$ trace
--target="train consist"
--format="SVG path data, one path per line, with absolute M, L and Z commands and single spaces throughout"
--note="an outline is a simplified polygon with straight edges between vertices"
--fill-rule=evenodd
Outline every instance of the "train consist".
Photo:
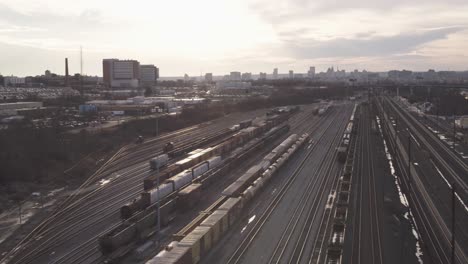
M 158 179 L 161 182 L 189 168 L 194 166 L 203 160 L 204 160 L 213 156 L 220 156 L 224 155 L 238 146 L 266 131 L 288 119 L 288 115 L 275 115 L 273 116 L 269 116 L 264 123 L 256 124 L 254 127 L 251 120 L 242 122 L 235 126 L 244 127 L 220 143 L 203 153 L 195 153 L 186 158 L 166 167 L 158 173 L 149 177 L 144 180 L 144 190 L 147 191 L 156 187 Z
M 217 177 L 228 172 L 231 166 L 235 166 L 247 158 L 247 154 L 256 150 L 289 130 L 289 125 L 275 126 L 284 121 L 288 117 L 275 115 L 268 117 L 265 121 L 245 128 L 224 140 L 218 144 L 204 149 L 198 149 L 188 153 L 187 157 L 169 166 L 169 157 L 166 153 L 149 160 L 150 168 L 154 170 L 161 170 L 162 177 L 160 186 L 151 188 L 143 192 L 139 198 L 123 206 L 120 211 L 123 222 L 117 227 L 99 238 L 100 250 L 105 254 L 113 253 L 118 249 L 125 250 L 144 238 L 154 233 L 158 218 L 156 211 L 159 200 L 161 226 L 167 225 L 176 215 L 178 211 L 188 208 L 199 198 L 202 187 L 208 184 Z M 144 180 L 149 185 L 148 179 L 153 185 L 157 180 L 154 175 Z M 174 171 L 174 175 L 163 180 L 169 170 Z
M 353 110 L 353 111 L 348 124 L 346 127 L 343 137 L 342 141 L 338 149 L 337 160 L 343 163 L 347 160 L 346 159 L 350 142 L 351 134 L 355 133 L 356 130 L 355 125 L 355 114 L 357 107 L 356 103 Z
M 179 239 L 181 241 L 173 241 L 167 249 L 162 251 L 146 264 L 196 264 L 222 237 L 229 229 L 241 216 L 242 210 L 256 194 L 271 178 L 274 174 L 290 157 L 296 151 L 309 139 L 309 135 L 305 134 L 300 137 L 294 134 L 284 141 L 264 158 L 259 164 L 253 166 L 236 181 L 228 187 L 222 193 L 222 198 L 216 202 L 216 206 L 212 206 L 196 219 L 196 224 L 190 227 L 187 234 Z
M 226 139 L 217 145 L 204 149 L 198 149 L 189 153 L 189 156 L 170 165 L 166 166 L 169 160 L 167 153 L 160 155 L 150 160 L 150 167 L 152 170 L 161 169 L 161 171 L 145 179 L 143 183 L 145 192 L 142 193 L 140 198 L 126 204 L 121 209 L 121 219 L 127 219 L 135 213 L 144 209 L 154 203 L 159 199 L 163 199 L 171 193 L 179 189 L 210 169 L 214 168 L 221 163 L 222 157 L 237 147 L 256 137 L 285 120 L 285 116 L 276 116 L 267 117 L 266 121 L 252 126 L 252 121 L 245 121 L 241 123 L 244 128 Z M 158 180 L 161 185 L 157 188 Z

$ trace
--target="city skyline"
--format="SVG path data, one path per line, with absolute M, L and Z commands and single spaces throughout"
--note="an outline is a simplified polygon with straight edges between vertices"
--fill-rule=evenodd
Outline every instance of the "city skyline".
M 468 52 L 464 46 L 468 38 L 468 2 L 459 0 L 451 0 L 441 4 L 436 1 L 412 1 L 411 5 L 400 1 L 374 1 L 360 0 L 349 3 L 338 3 L 334 1 L 316 1 L 312 4 L 297 0 L 281 1 L 273 6 L 264 0 L 226 1 L 220 3 L 216 1 L 181 1 L 171 2 L 145 1 L 138 5 L 125 1 L 82 1 L 78 2 L 50 0 L 39 3 L 25 0 L 12 2 L 0 0 L 0 74 L 24 76 L 41 74 L 47 69 L 59 74 L 64 73 L 63 58 L 69 57 L 71 73 L 79 72 L 79 46 L 84 46 L 84 74 L 102 76 L 102 58 L 138 59 L 140 63 L 157 65 L 161 70 L 161 76 L 199 76 L 208 72 L 218 75 L 233 71 L 271 74 L 273 68 L 278 68 L 280 73 L 294 72 L 305 73 L 310 66 L 315 66 L 318 72 L 325 71 L 328 67 L 336 66 L 349 72 L 355 69 L 381 72 L 396 69 L 406 69 L 415 71 L 440 70 L 467 70 Z

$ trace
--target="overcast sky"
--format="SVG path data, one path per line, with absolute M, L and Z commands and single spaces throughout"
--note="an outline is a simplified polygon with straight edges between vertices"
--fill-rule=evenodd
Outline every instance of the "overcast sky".
M 83 46 L 85 74 L 102 75 L 102 58 L 136 59 L 145 64 L 156 64 L 162 76 L 180 76 L 186 73 L 194 77 L 208 72 L 224 74 L 230 71 L 271 72 L 276 66 L 282 74 L 291 69 L 297 72 L 306 72 L 309 66 L 315 66 L 321 71 L 330 66 L 337 66 L 348 71 L 355 69 L 377 71 L 397 69 L 426 70 L 430 68 L 438 70 L 468 70 L 468 0 L 353 0 L 186 0 L 79 0 L 0 0 L 0 73 L 4 75 L 40 75 L 47 69 L 60 74 L 64 73 L 64 58 L 69 57 L 71 72 L 79 72 L 79 46 Z

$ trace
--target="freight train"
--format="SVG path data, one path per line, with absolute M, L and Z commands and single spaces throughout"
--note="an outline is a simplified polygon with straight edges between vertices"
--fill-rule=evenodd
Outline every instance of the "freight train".
M 284 141 L 282 149 L 285 147 L 284 151 L 278 154 L 272 152 L 264 158 L 260 164 L 253 166 L 235 182 L 223 191 L 223 198 L 219 207 L 212 210 L 206 218 L 201 218 L 198 224 L 192 226 L 190 232 L 178 241 L 171 242 L 170 247 L 168 247 L 146 263 L 149 264 L 197 264 L 203 256 L 207 254 L 210 249 L 215 246 L 222 237 L 234 224 L 241 216 L 242 210 L 252 198 L 293 153 L 309 138 L 309 134 L 305 134 L 298 139 L 296 134 L 288 138 L 291 143 Z M 271 164 L 265 171 L 261 168 L 265 161 Z M 275 161 L 274 156 L 279 157 Z
M 340 145 L 338 148 L 337 158 L 339 162 L 344 163 L 346 160 L 347 155 L 350 141 L 352 133 L 354 135 L 356 130 L 355 125 L 355 115 L 357 107 L 357 105 L 355 105 L 351 116 L 348 125 L 347 125 Z
M 122 219 L 127 219 L 132 216 L 135 212 L 142 210 L 154 202 L 157 197 L 165 197 L 170 193 L 198 177 L 199 170 L 203 170 L 205 162 L 213 157 L 219 157 L 215 160 L 220 160 L 221 156 L 231 151 L 235 148 L 251 139 L 256 137 L 275 124 L 282 121 L 279 116 L 267 119 L 267 122 L 258 124 L 257 126 L 249 127 L 243 129 L 217 145 L 203 150 L 196 150 L 190 153 L 188 157 L 168 166 L 159 173 L 151 176 L 145 179 L 143 184 L 145 192 L 142 194 L 140 199 L 136 199 L 122 206 L 120 211 Z M 155 170 L 157 166 L 165 166 L 168 161 L 168 157 L 166 153 L 150 160 L 150 168 Z M 155 188 L 159 179 L 160 183 L 160 188 Z M 212 169 L 215 166 L 211 164 Z M 192 172 L 195 168 L 195 174 Z
M 158 180 L 161 182 L 195 165 L 204 160 L 213 156 L 221 156 L 231 151 L 236 147 L 281 123 L 285 121 L 288 117 L 287 115 L 275 115 L 267 117 L 266 122 L 260 123 L 252 126 L 252 120 L 248 120 L 241 122 L 238 126 L 244 128 L 226 139 L 218 145 L 214 146 L 209 150 L 203 153 L 196 153 L 174 164 L 168 166 L 163 170 L 156 174 L 144 179 L 144 190 L 147 191 L 156 187 Z M 170 153 L 167 155 L 171 156 Z
M 262 146 L 268 143 L 290 130 L 288 124 L 274 127 L 268 131 L 260 138 L 253 139 L 244 146 L 237 148 L 233 153 L 222 160 L 220 165 L 216 166 L 215 173 L 212 169 L 206 172 L 193 183 L 179 190 L 176 196 L 171 196 L 171 199 L 161 200 L 160 212 L 161 226 L 167 225 L 176 215 L 178 211 L 187 209 L 200 198 L 201 188 L 210 183 L 214 179 L 230 171 L 233 167 L 237 166 L 246 159 L 252 153 Z M 148 230 L 153 230 L 157 223 L 157 215 L 156 213 L 157 203 L 149 204 L 143 204 L 148 202 L 148 198 L 145 199 L 138 199 L 131 203 L 121 208 L 122 219 L 124 218 L 123 223 L 113 230 L 99 238 L 100 249 L 106 255 L 111 256 L 117 249 L 128 248 L 132 246 L 136 241 L 151 234 Z M 148 196 L 146 193 L 141 196 Z M 208 160 L 208 168 L 210 163 Z

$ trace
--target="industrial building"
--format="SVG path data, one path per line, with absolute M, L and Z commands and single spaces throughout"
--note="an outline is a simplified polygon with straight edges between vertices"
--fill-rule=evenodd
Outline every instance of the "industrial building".
M 5 76 L 3 86 L 6 87 L 13 87 L 24 86 L 26 83 L 26 79 L 23 77 L 9 76 Z
M 23 109 L 31 109 L 42 108 L 43 105 L 42 102 L 17 102 L 15 103 L 4 103 L 0 104 L 0 116 L 11 116 L 16 115 L 18 114 L 18 110 Z

